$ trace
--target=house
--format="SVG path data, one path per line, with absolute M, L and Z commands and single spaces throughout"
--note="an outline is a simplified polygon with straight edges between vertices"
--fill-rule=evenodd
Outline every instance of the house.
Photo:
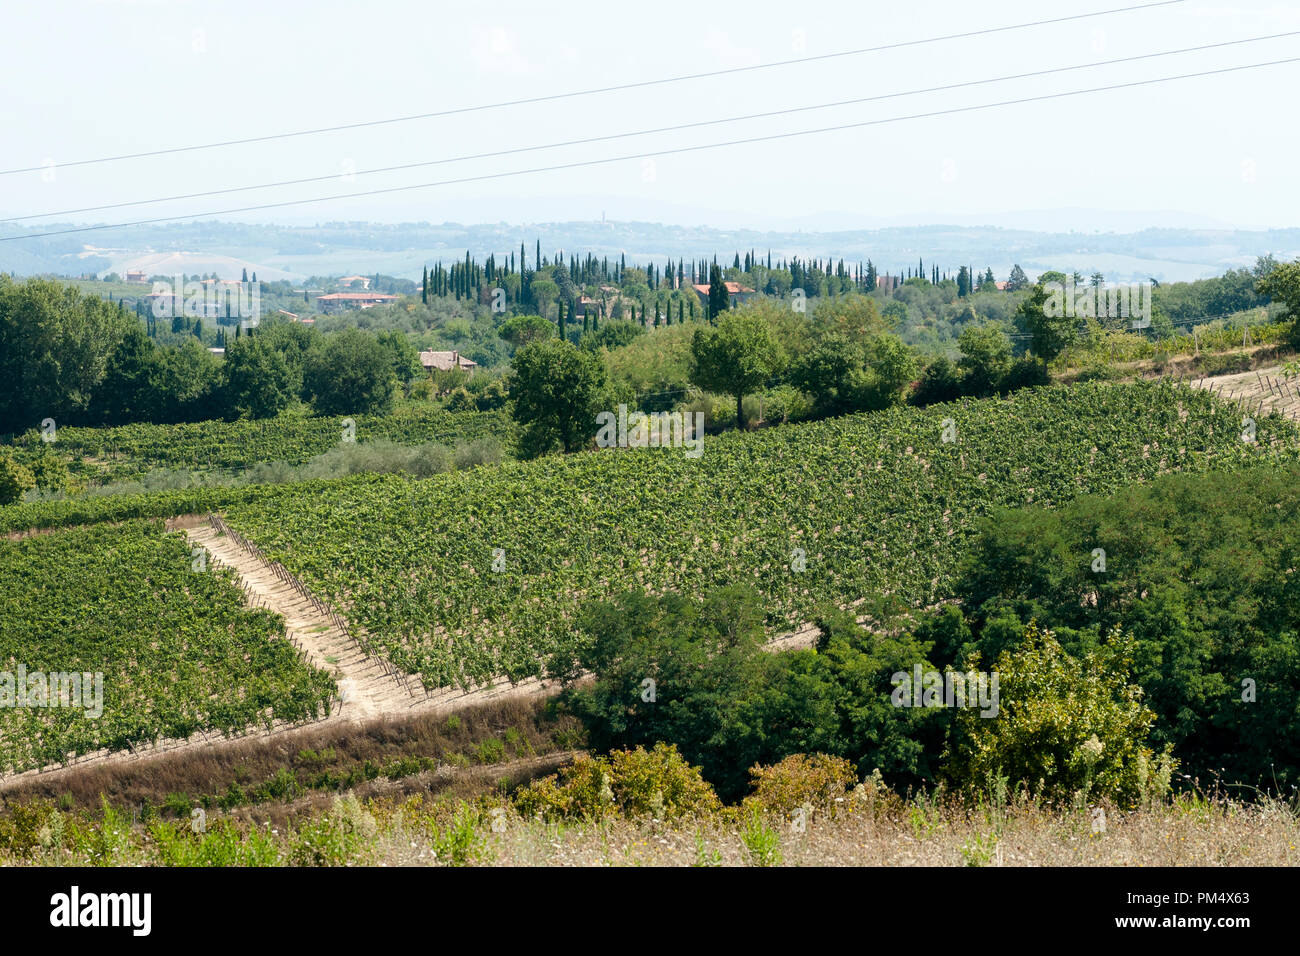
M 145 284 L 149 283 L 149 277 L 147 273 L 142 270 L 129 270 L 125 272 L 124 281 L 128 283 Z
M 729 295 L 729 307 L 733 308 L 753 298 L 756 294 L 754 289 L 743 286 L 736 282 L 726 280 L 724 284 Z M 697 293 L 703 305 L 707 308 L 709 300 L 709 285 L 696 283 L 692 287 Z
M 396 301 L 400 297 L 390 294 L 368 293 L 331 293 L 315 297 L 319 311 L 326 314 L 339 312 L 356 308 L 364 309 L 379 305 L 385 305 Z
M 364 276 L 355 275 L 339 278 L 338 283 L 339 287 L 345 289 L 360 286 L 360 289 L 369 290 L 370 286 L 371 278 Z
M 277 314 L 285 316 L 294 322 L 298 322 L 300 318 L 298 314 L 282 309 L 278 309 Z
M 426 350 L 419 353 L 422 366 L 429 371 L 431 378 L 435 371 L 449 371 L 457 368 L 471 375 L 478 364 L 463 356 L 457 351 L 442 351 Z
M 583 295 L 579 299 L 575 306 L 574 317 L 585 317 L 591 315 L 599 315 L 601 307 L 600 302 L 590 297 Z
M 206 350 L 212 354 L 219 357 L 224 357 L 226 351 L 224 347 L 211 347 Z

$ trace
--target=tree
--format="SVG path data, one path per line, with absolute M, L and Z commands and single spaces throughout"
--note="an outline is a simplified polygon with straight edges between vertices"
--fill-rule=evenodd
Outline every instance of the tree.
M 729 313 L 721 318 L 716 325 L 696 329 L 691 345 L 692 353 L 691 382 L 704 390 L 736 397 L 737 426 L 744 428 L 743 397 L 767 384 L 783 368 L 783 354 L 769 326 L 758 316 L 741 313 Z
M 986 396 L 998 390 L 1011 365 L 1012 355 L 1011 342 L 999 324 L 991 322 L 981 325 L 969 325 L 962 332 L 957 343 L 963 355 L 957 364 L 964 376 L 963 392 L 977 396 Z
M 1041 281 L 1034 286 L 1030 296 L 1021 303 L 1016 314 L 1016 325 L 1031 337 L 1030 351 L 1045 362 L 1050 362 L 1077 339 L 1078 320 L 1065 314 L 1065 310 L 1052 308 L 1048 302 L 1051 297 Z
M 301 387 L 301 379 L 281 352 L 259 338 L 245 338 L 236 340 L 227 351 L 224 360 L 226 401 L 229 415 L 233 417 L 264 418 L 276 415 L 294 401 Z
M 542 317 L 535 315 L 510 316 L 498 329 L 498 336 L 517 348 L 549 338 L 553 335 L 555 330 L 551 323 Z
M 1290 335 L 1292 343 L 1300 346 L 1300 260 L 1283 266 L 1262 261 L 1256 270 L 1263 275 L 1257 282 L 1255 288 L 1258 294 L 1268 297 L 1272 301 L 1286 304 L 1288 314 L 1292 319 L 1292 328 Z
M 1022 268 L 1017 263 L 1012 269 L 1009 276 L 1007 286 L 1007 291 L 1018 291 L 1025 288 L 1029 285 L 1028 277 Z
M 159 407 L 156 378 L 160 367 L 155 347 L 142 328 L 132 328 L 127 331 L 109 358 L 106 375 L 95 393 L 95 418 L 104 424 L 116 425 L 155 420 L 154 416 Z
M 138 320 L 99 298 L 53 281 L 32 279 L 19 283 L 0 273 L 0 424 L 0 431 L 17 431 L 35 425 L 48 416 L 60 422 L 89 419 L 94 393 L 107 372 L 108 359 L 129 328 L 138 327 Z
M 529 286 L 533 304 L 544 318 L 548 314 L 550 303 L 556 300 L 559 294 L 559 288 L 557 284 L 549 279 L 541 278 L 533 281 Z
M 602 347 L 613 350 L 628 344 L 646 331 L 640 326 L 630 321 L 614 320 L 583 334 L 579 341 L 580 347 L 592 351 L 597 351 Z
M 596 356 L 565 341 L 553 339 L 525 345 L 514 355 L 509 391 L 514 417 L 522 428 L 521 447 L 529 455 L 544 454 L 558 445 L 566 452 L 577 451 L 590 442 L 595 434 L 595 417 L 601 401 L 606 381 L 604 366 Z
M 730 308 L 730 296 L 725 284 L 720 267 L 715 262 L 710 269 L 710 278 L 708 298 L 708 318 L 712 321 L 716 322 L 718 316 Z
M 394 378 L 397 384 L 404 386 L 414 378 L 422 373 L 422 367 L 418 351 L 411 343 L 407 335 L 394 329 L 377 332 L 376 338 L 380 345 L 390 353 Z
M 1002 651 L 991 668 L 1000 678 L 997 719 L 981 719 L 981 711 L 967 708 L 956 711 L 953 738 L 945 769 L 953 783 L 980 792 L 997 775 L 1042 786 L 1041 796 L 1062 803 L 1079 797 L 1101 797 L 1131 808 L 1153 789 L 1150 781 L 1158 765 L 1146 740 L 1156 714 L 1142 704 L 1142 687 L 1128 683 L 1135 643 L 1117 632 L 1102 646 L 1076 659 L 1067 653 L 1050 633 L 1030 624 L 1019 647 Z M 1170 757 L 1163 757 L 1165 775 L 1174 768 Z
M 396 382 L 393 367 L 393 353 L 372 336 L 353 327 L 325 336 L 322 346 L 308 354 L 304 367 L 304 389 L 317 413 L 325 414 L 373 413 L 387 411 L 391 406 Z

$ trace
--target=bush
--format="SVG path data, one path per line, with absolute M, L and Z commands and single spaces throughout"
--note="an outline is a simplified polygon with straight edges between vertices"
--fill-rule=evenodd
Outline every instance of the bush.
M 711 813 L 721 808 L 717 796 L 696 767 L 691 767 L 672 745 L 658 743 L 649 752 L 640 746 L 630 751 L 615 751 L 607 758 L 581 756 L 557 775 L 551 775 L 533 783 L 516 794 L 515 805 L 522 816 L 548 819 L 573 818 L 597 819 L 612 813 L 633 817 L 647 815 L 662 819 Z
M 1031 356 L 1024 356 L 1012 362 L 999 383 L 999 390 L 1004 393 L 1015 391 L 1027 387 L 1044 386 L 1050 384 L 1051 380 L 1046 364 Z
M 992 673 L 1000 680 L 997 715 L 988 719 L 975 709 L 958 709 L 945 772 L 954 783 L 976 793 L 997 777 L 1026 782 L 1048 800 L 1061 803 L 1091 798 L 1107 798 L 1122 806 L 1135 806 L 1167 781 L 1173 765 L 1167 754 L 1156 760 L 1145 743 L 1156 714 L 1141 704 L 1142 688 L 1128 683 L 1135 643 L 1117 632 L 1100 648 L 1077 659 L 1067 654 L 1051 633 L 1032 624 L 1027 627 L 1020 647 L 1000 653 Z M 968 661 L 966 670 L 978 669 L 978 658 Z
M 457 447 L 454 454 L 454 465 L 457 470 L 488 464 L 497 464 L 504 458 L 504 450 L 500 442 L 494 438 L 487 437 Z
M 946 357 L 940 357 L 926 367 L 911 397 L 912 404 L 923 407 L 932 404 L 954 401 L 962 395 L 961 376 L 955 364 Z
M 35 478 L 30 470 L 17 462 L 9 454 L 0 455 L 0 506 L 10 504 L 19 501 L 25 492 L 35 487 L 36 483 Z
M 755 766 L 749 771 L 753 781 L 754 794 L 745 800 L 765 811 L 789 815 L 797 808 L 807 805 L 822 811 L 833 810 L 839 802 L 843 801 L 849 788 L 857 785 L 858 779 L 852 762 L 844 758 L 819 753 L 814 755 L 793 754 L 771 766 Z
M 378 829 L 376 821 L 360 804 L 355 796 L 350 795 L 336 799 L 329 813 L 312 819 L 291 834 L 289 853 L 292 864 L 303 866 L 340 866 L 362 861 L 362 856 Z
M 1252 368 L 1252 361 L 1249 355 L 1241 352 L 1233 352 L 1204 355 L 1201 361 L 1201 368 L 1205 375 L 1210 376 L 1238 373 L 1248 371 Z
M 445 400 L 445 407 L 452 411 L 472 411 L 477 409 L 478 405 L 474 397 L 467 388 L 461 386 L 450 391 Z

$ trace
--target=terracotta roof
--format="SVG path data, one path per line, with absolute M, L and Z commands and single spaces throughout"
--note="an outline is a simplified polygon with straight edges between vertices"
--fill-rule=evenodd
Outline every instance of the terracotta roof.
M 755 292 L 752 288 L 743 286 L 736 282 L 730 281 L 726 281 L 724 284 L 729 294 L 733 295 Z M 709 284 L 698 284 L 693 284 L 693 288 L 702 295 L 708 295 L 710 288 Z
M 420 359 L 423 367 L 446 371 L 455 367 L 464 368 L 478 367 L 476 363 L 455 351 L 441 351 L 428 350 L 420 352 Z

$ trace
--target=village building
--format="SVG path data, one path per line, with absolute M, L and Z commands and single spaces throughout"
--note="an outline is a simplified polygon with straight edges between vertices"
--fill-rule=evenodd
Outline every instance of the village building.
M 336 313 L 352 309 L 364 309 L 379 305 L 386 305 L 397 301 L 398 296 L 390 294 L 368 293 L 333 293 L 317 296 L 316 301 L 319 312 L 326 314 Z
M 449 371 L 453 369 L 459 369 L 471 375 L 478 366 L 475 362 L 463 356 L 457 351 L 442 351 L 426 350 L 419 353 L 421 364 L 432 376 L 435 371 Z
M 729 298 L 729 307 L 733 308 L 750 300 L 756 295 L 755 290 L 733 281 L 727 281 L 723 283 L 727 290 Z M 696 283 L 692 287 L 699 297 L 703 305 L 707 308 L 709 300 L 709 285 Z

